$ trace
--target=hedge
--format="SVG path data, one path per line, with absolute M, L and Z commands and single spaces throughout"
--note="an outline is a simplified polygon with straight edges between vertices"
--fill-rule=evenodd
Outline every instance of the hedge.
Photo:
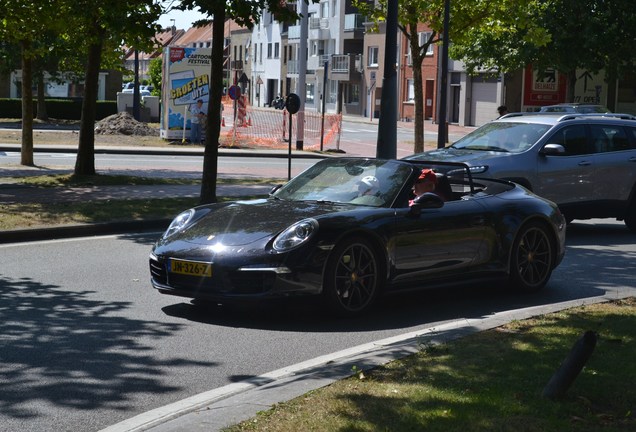
M 51 118 L 69 120 L 81 120 L 81 113 L 82 99 L 78 98 L 70 99 L 45 99 L 48 116 Z M 21 99 L 0 99 L 0 118 L 22 118 Z M 97 101 L 96 112 L 96 120 L 100 120 L 106 117 L 117 113 L 117 101 Z M 37 111 L 37 104 L 35 100 L 33 104 L 34 116 Z

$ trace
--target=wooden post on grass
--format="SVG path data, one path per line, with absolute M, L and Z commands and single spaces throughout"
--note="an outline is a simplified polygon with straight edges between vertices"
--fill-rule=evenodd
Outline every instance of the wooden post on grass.
M 543 390 L 542 396 L 553 400 L 563 397 L 580 372 L 591 355 L 595 347 L 597 339 L 596 333 L 588 330 L 574 345 L 568 356 L 559 367 Z

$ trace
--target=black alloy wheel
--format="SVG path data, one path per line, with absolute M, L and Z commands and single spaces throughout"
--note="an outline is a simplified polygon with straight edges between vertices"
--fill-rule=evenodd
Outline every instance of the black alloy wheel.
M 361 238 L 350 238 L 337 245 L 332 252 L 326 267 L 324 284 L 325 288 L 324 295 L 330 309 L 337 315 L 351 317 L 365 312 L 373 303 L 380 292 L 384 278 L 384 271 L 372 244 Z
M 537 291 L 543 288 L 546 284 L 551 276 L 553 264 L 554 247 L 546 227 L 542 224 L 536 222 L 525 225 L 520 231 L 513 245 L 511 256 L 510 281 L 512 287 L 520 291 L 529 292 Z

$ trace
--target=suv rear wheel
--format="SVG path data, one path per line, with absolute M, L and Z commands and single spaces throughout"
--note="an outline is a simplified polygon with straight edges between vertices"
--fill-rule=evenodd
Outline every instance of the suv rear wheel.
M 636 233 L 636 198 L 634 198 L 631 203 L 627 211 L 624 221 L 627 227 L 631 232 Z

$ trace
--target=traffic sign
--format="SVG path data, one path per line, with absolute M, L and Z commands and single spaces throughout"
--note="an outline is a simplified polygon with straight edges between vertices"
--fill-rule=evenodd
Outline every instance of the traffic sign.
M 241 92 L 240 87 L 236 86 L 237 85 L 232 85 L 229 89 L 228 91 L 229 97 L 233 100 L 240 98 L 241 94 Z

